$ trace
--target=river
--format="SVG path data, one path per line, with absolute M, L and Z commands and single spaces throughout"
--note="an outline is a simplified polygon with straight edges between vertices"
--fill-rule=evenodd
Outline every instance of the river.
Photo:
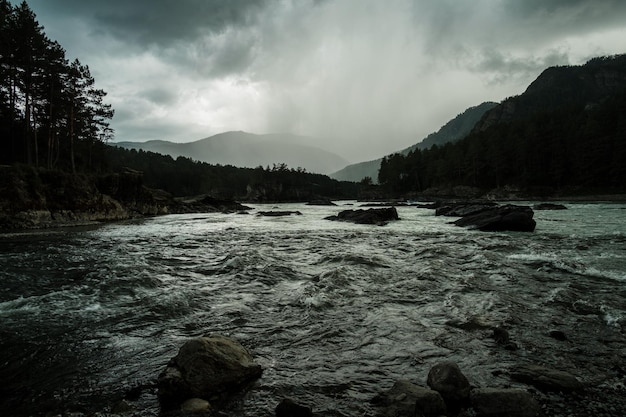
M 226 334 L 244 344 L 264 370 L 263 376 L 223 412 L 233 416 L 271 416 L 281 398 L 290 397 L 324 415 L 367 416 L 377 413 L 369 400 L 401 378 L 424 384 L 430 366 L 444 360 L 454 360 L 475 386 L 515 386 L 503 370 L 517 363 L 540 363 L 573 373 L 586 383 L 601 383 L 615 366 L 626 366 L 626 203 L 566 203 L 568 210 L 535 212 L 537 227 L 534 233 L 485 233 L 452 226 L 449 218 L 434 216 L 433 210 L 413 207 L 397 207 L 401 220 L 381 227 L 327 221 L 322 218 L 353 206 L 341 201 L 339 207 L 288 204 L 255 207 L 261 210 L 298 210 L 303 214 L 286 217 L 261 217 L 251 214 L 210 214 L 172 215 L 87 227 L 0 234 L 0 416 L 27 416 L 66 412 L 104 412 L 137 386 L 132 402 L 137 416 L 160 415 L 155 389 L 149 387 L 181 345 L 191 337 L 212 333 Z M 490 336 L 490 326 L 506 327 L 518 350 L 502 349 Z M 568 340 L 550 338 L 549 331 L 560 331 Z

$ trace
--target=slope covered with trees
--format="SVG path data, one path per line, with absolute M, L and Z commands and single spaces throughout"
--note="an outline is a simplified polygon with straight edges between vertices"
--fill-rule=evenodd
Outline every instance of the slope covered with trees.
M 467 135 L 486 112 L 498 104 L 491 102 L 484 102 L 477 106 L 470 107 L 449 121 L 436 132 L 431 133 L 418 143 L 407 148 L 398 153 L 405 155 L 416 149 L 424 150 L 436 145 L 440 146 L 448 142 L 453 142 L 459 140 Z M 339 180 L 356 181 L 360 181 L 364 178 L 368 177 L 376 181 L 383 157 L 375 160 L 358 163 L 346 166 L 345 168 L 330 175 L 331 177 Z
M 488 190 L 509 186 L 533 195 L 544 195 L 559 192 L 575 193 L 626 192 L 626 59 L 626 55 L 593 59 L 583 66 L 549 68 L 520 96 L 509 98 L 490 111 L 477 123 L 470 135 L 458 142 L 423 150 L 416 149 L 407 155 L 395 154 L 383 159 L 378 180 L 394 193 L 423 192 L 434 189 L 463 185 Z

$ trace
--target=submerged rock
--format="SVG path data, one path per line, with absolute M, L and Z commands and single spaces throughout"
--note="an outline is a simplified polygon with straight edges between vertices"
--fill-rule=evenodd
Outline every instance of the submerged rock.
M 457 364 L 453 362 L 443 362 L 434 366 L 430 371 L 427 378 L 427 383 L 430 388 L 440 393 L 448 407 L 456 408 L 462 405 L 469 399 L 470 387 L 469 381 L 461 371 Z
M 213 212 L 228 213 L 244 213 L 252 208 L 232 200 L 215 198 L 208 195 L 201 195 L 194 197 L 177 199 L 175 204 L 171 203 L 170 212 L 175 213 L 209 213 Z
M 565 205 L 552 203 L 540 203 L 533 206 L 533 209 L 538 210 L 566 210 L 567 208 Z
M 283 399 L 278 405 L 275 410 L 276 417 L 312 417 L 313 415 L 311 408 L 298 404 L 290 399 Z
M 372 401 L 373 404 L 382 408 L 381 415 L 390 417 L 395 416 L 423 416 L 425 417 L 446 415 L 446 406 L 442 397 L 437 391 L 416 385 L 406 380 L 398 380 L 389 391 L 377 395 Z
M 256 214 L 259 216 L 274 217 L 280 217 L 294 215 L 301 215 L 303 214 L 299 211 L 260 211 Z
M 510 374 L 512 379 L 524 383 L 532 385 L 543 391 L 564 392 L 569 392 L 581 390 L 584 386 L 575 376 L 567 372 L 553 369 L 537 365 L 532 365 L 519 365 L 511 369 Z
M 470 396 L 471 405 L 479 417 L 536 417 L 539 411 L 539 405 L 531 395 L 526 391 L 519 389 L 510 389 L 482 388 L 472 390 Z
M 211 411 L 211 407 L 209 402 L 203 399 L 199 398 L 192 398 L 183 402 L 181 406 L 181 411 L 185 413 L 192 414 L 206 414 Z
M 306 205 L 321 206 L 334 206 L 338 205 L 333 202 L 333 201 L 325 199 L 319 199 L 315 200 L 312 200 L 306 203 Z
M 207 400 L 218 398 L 243 388 L 247 383 L 261 376 L 262 372 L 261 366 L 255 363 L 249 352 L 240 344 L 236 341 L 220 335 L 215 335 L 204 337 L 199 337 L 186 342 L 180 349 L 176 357 L 171 360 L 164 371 L 160 374 L 157 382 L 159 399 L 165 404 L 178 404 L 190 398 L 199 398 Z
M 338 215 L 326 217 L 325 220 L 354 222 L 352 223 L 363 224 L 385 225 L 388 221 L 399 220 L 398 214 L 395 207 L 389 207 L 385 208 L 372 208 L 365 210 L 361 209 L 353 210 L 347 210 L 341 211 Z

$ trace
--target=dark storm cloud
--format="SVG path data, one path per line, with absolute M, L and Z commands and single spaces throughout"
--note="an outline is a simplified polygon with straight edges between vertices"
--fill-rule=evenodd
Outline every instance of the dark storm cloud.
M 524 17 L 538 16 L 547 17 L 557 17 L 564 13 L 573 14 L 581 20 L 588 21 L 589 17 L 610 15 L 620 11 L 623 13 L 626 8 L 626 3 L 622 0 L 526 0 L 522 1 L 516 0 L 507 0 L 505 3 L 506 7 L 512 14 Z M 558 24 L 557 21 L 552 23 Z
M 123 0 L 90 1 L 80 0 L 56 0 L 51 2 L 35 1 L 39 9 L 51 14 L 80 16 L 95 25 L 94 29 L 101 30 L 109 33 L 128 43 L 145 45 L 169 46 L 173 43 L 183 41 L 193 41 L 206 32 L 217 33 L 230 26 L 243 26 L 252 24 L 258 11 L 266 4 L 268 0 L 184 0 L 180 1 L 166 0 L 151 0 L 147 1 Z
M 504 12 L 512 22 L 528 29 L 528 37 L 532 39 L 540 39 L 545 36 L 555 36 L 569 34 L 581 34 L 595 30 L 605 30 L 617 27 L 623 27 L 626 16 L 626 2 L 622 0 L 526 0 L 522 1 L 508 0 L 504 4 Z
M 177 94 L 169 89 L 156 87 L 156 88 L 146 89 L 140 93 L 140 96 L 144 98 L 153 103 L 163 105 L 174 105 L 177 99 Z

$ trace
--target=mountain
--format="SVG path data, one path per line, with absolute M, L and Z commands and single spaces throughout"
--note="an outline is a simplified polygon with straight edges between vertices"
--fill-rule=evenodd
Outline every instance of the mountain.
M 272 166 L 276 164 L 285 164 L 291 168 L 305 168 L 308 172 L 328 174 L 348 164 L 347 160 L 338 155 L 307 144 L 314 143 L 316 139 L 288 134 L 271 134 L 259 135 L 238 131 L 219 134 L 193 142 L 179 143 L 158 140 L 143 142 L 118 142 L 113 145 L 128 149 L 138 149 L 169 155 L 175 158 L 182 156 L 191 158 L 195 160 L 212 164 L 229 165 L 244 167 Z
M 383 160 L 380 170 L 380 180 L 392 193 L 399 194 L 420 192 L 432 195 L 456 195 L 455 189 L 471 189 L 475 192 L 491 192 L 493 196 L 531 196 L 621 194 L 626 192 L 626 61 L 626 54 L 608 57 L 594 58 L 583 65 L 547 68 L 521 95 L 508 98 L 485 114 L 468 135 L 459 141 L 405 155 L 394 155 Z
M 485 102 L 477 106 L 471 107 L 448 122 L 436 132 L 430 134 L 420 142 L 399 152 L 401 154 L 406 155 L 415 149 L 427 149 L 435 145 L 441 146 L 446 143 L 456 141 L 461 139 L 468 134 L 485 113 L 497 106 L 497 103 L 491 102 Z M 369 177 L 377 183 L 378 173 L 383 158 L 349 165 L 342 169 L 331 174 L 330 177 L 339 180 L 352 181 L 357 182 L 365 177 Z
M 564 66 L 550 67 L 543 71 L 527 88 L 521 95 L 508 98 L 486 113 L 473 129 L 477 132 L 484 131 L 494 125 L 522 120 L 531 117 L 536 114 L 550 112 L 569 107 L 586 106 L 592 107 L 599 104 L 608 97 L 626 86 L 626 54 L 616 56 L 595 58 L 580 66 Z

